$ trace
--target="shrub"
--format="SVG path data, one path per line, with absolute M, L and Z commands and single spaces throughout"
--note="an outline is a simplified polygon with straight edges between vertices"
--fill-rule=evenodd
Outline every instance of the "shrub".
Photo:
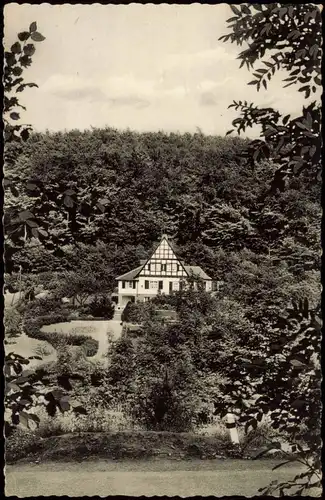
M 71 433 L 90 432 L 110 432 L 132 430 L 134 427 L 130 417 L 124 413 L 113 408 L 108 409 L 102 406 L 92 406 L 87 409 L 87 415 L 76 415 L 70 411 L 63 414 L 59 414 L 54 417 L 49 417 L 43 408 L 38 414 L 40 420 L 40 424 L 37 430 L 37 435 L 43 438 Z
M 42 438 L 38 435 L 30 431 L 24 430 L 17 427 L 6 439 L 6 461 L 10 462 L 16 461 L 38 451 L 42 449 Z
M 85 306 L 85 313 L 91 315 L 95 317 L 102 317 L 109 320 L 113 318 L 114 314 L 114 306 L 111 300 L 107 296 L 101 295 L 103 296 L 96 296 L 90 303 Z
M 63 312 L 62 307 L 61 301 L 59 299 L 51 297 L 42 297 L 44 298 L 39 298 L 25 304 L 24 311 L 24 318 L 36 318 L 42 316 L 47 316 L 51 315 L 55 316 L 64 315 L 66 318 L 66 311 Z
M 67 319 L 60 315 L 48 315 L 25 321 L 25 325 L 24 325 L 26 334 L 31 338 L 47 341 L 56 349 L 63 341 L 66 341 L 67 345 L 76 346 L 84 346 L 86 356 L 93 356 L 97 353 L 99 344 L 97 340 L 87 335 L 82 335 L 72 334 L 54 331 L 55 332 L 45 332 L 41 330 L 42 326 L 53 324 Z
M 16 308 L 12 307 L 8 307 L 10 308 L 5 308 L 4 315 L 4 319 L 5 335 L 7 338 L 11 338 L 19 336 L 21 332 L 22 317 L 20 313 L 18 312 Z
M 89 337 L 83 342 L 82 347 L 84 348 L 86 356 L 89 357 L 95 356 L 98 350 L 98 348 L 99 344 L 97 340 L 91 337 Z
M 131 410 L 131 414 L 135 420 L 145 426 L 146 430 L 159 431 L 165 431 L 184 432 L 191 431 L 193 426 L 193 409 L 191 408 L 179 398 L 177 393 L 165 384 L 159 381 L 148 390 L 147 394 L 139 393 L 134 398 Z
M 122 321 L 126 322 L 135 323 L 141 323 L 152 320 L 156 315 L 155 311 L 155 307 L 152 302 L 142 303 L 133 303 L 129 302 L 126 306 L 122 313 L 121 317 Z

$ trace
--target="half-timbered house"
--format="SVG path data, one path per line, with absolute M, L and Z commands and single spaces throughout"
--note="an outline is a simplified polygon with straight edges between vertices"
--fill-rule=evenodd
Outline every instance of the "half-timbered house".
M 140 266 L 116 278 L 118 282 L 118 300 L 117 309 L 122 310 L 129 301 L 147 301 L 159 293 L 167 295 L 182 288 L 188 286 L 189 281 L 193 282 L 194 289 L 197 285 L 197 281 L 201 282 L 206 291 L 212 291 L 212 279 L 198 266 L 188 266 L 183 261 L 178 258 L 172 244 L 165 233 L 156 248 L 147 260 L 141 262 Z

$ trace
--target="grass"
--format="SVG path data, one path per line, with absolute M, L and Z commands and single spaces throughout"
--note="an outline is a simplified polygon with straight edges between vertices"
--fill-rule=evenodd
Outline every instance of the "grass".
M 12 466 L 6 465 L 6 494 L 21 497 L 26 497 L 66 495 L 74 497 L 93 496 L 100 496 L 105 497 L 114 495 L 137 496 L 153 496 L 157 495 L 189 497 L 201 495 L 206 496 L 244 496 L 251 497 L 258 494 L 258 488 L 267 486 L 272 480 L 289 480 L 302 470 L 297 467 L 284 467 L 273 472 L 272 468 L 279 462 L 272 460 L 262 461 L 218 460 L 204 461 L 196 459 L 178 461 L 162 459 L 139 460 L 113 461 L 104 459 L 79 463 L 64 462 L 64 464 L 56 461 L 43 464 L 23 464 Z
M 30 360 L 30 364 L 27 366 L 30 368 L 37 366 L 45 362 L 51 362 L 56 360 L 56 351 L 48 342 L 30 338 L 25 335 L 20 335 L 20 336 L 10 340 L 10 344 L 6 345 L 6 352 L 13 352 L 27 358 L 31 356 L 34 356 L 43 352 L 43 360 Z M 44 355 L 46 351 L 48 354 Z
M 73 320 L 69 322 L 58 323 L 44 326 L 41 330 L 45 332 L 61 332 L 67 334 L 88 335 L 90 336 L 99 342 L 98 351 L 95 357 L 100 358 L 107 353 L 108 345 L 107 333 L 111 331 L 113 339 L 117 339 L 121 334 L 122 328 L 119 322 L 111 320 Z
M 204 459 L 227 458 L 243 458 L 242 454 L 239 448 L 231 444 L 229 435 L 204 436 L 192 433 L 157 432 L 136 430 L 103 432 L 91 432 L 73 431 L 67 434 L 61 434 L 68 429 L 54 428 L 49 431 L 53 434 L 48 437 L 42 437 L 48 434 L 45 428 L 41 429 L 35 442 L 35 434 L 30 434 L 31 445 L 25 435 L 16 435 L 7 442 L 7 462 L 15 462 L 20 459 L 46 461 L 50 460 L 65 461 L 85 460 L 91 456 L 97 459 L 146 459 L 156 457 L 169 457 L 175 459 L 186 459 L 197 458 Z M 254 456 L 256 452 L 256 447 L 246 452 L 245 457 Z

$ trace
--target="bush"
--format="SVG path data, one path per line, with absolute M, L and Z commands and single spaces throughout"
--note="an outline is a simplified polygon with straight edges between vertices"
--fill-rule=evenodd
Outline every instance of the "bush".
M 90 303 L 85 306 L 84 310 L 85 314 L 89 314 L 95 317 L 101 317 L 109 320 L 113 318 L 114 314 L 114 306 L 112 302 L 108 297 L 103 295 L 104 296 L 96 296 Z
M 12 307 L 8 307 L 10 308 L 5 308 L 4 315 L 4 319 L 5 335 L 7 338 L 11 338 L 19 336 L 21 332 L 22 317 L 20 313 L 18 312 L 16 308 Z
M 99 344 L 97 340 L 87 335 L 81 335 L 58 332 L 45 332 L 41 330 L 42 326 L 58 323 L 66 320 L 66 315 L 49 315 L 27 320 L 24 325 L 26 334 L 31 338 L 47 341 L 56 349 L 64 340 L 67 345 L 76 346 L 81 346 L 84 348 L 86 356 L 93 356 L 97 353 Z
M 142 303 L 136 303 L 128 302 L 128 303 L 122 313 L 121 318 L 123 322 L 137 323 L 139 324 L 148 321 L 152 320 L 156 315 L 155 311 L 155 307 L 152 302 Z
M 86 356 L 89 357 L 95 356 L 98 350 L 99 344 L 97 340 L 93 338 L 89 337 L 83 342 L 82 347 L 84 348 Z
M 193 409 L 187 406 L 179 397 L 177 393 L 163 383 L 159 382 L 152 385 L 147 394 L 139 393 L 135 396 L 131 409 L 131 413 L 135 421 L 143 425 L 148 430 L 161 431 L 187 432 L 193 430 Z
M 24 430 L 17 427 L 11 434 L 9 437 L 6 437 L 6 462 L 13 462 L 25 457 L 42 449 L 42 438 L 30 431 Z
M 39 298 L 25 304 L 24 309 L 24 318 L 37 318 L 41 316 L 47 316 L 51 315 L 56 316 L 63 315 L 66 317 L 67 312 L 62 310 L 62 305 L 60 300 L 56 298 L 48 297 L 42 297 L 44 298 Z
M 49 417 L 43 407 L 38 414 L 40 420 L 40 424 L 37 430 L 37 435 L 43 438 L 73 433 L 88 432 L 111 432 L 132 430 L 134 427 L 130 417 L 124 413 L 113 408 L 109 409 L 101 406 L 93 406 L 87 409 L 87 415 L 77 415 L 70 411 L 63 414 L 58 414 L 54 417 Z

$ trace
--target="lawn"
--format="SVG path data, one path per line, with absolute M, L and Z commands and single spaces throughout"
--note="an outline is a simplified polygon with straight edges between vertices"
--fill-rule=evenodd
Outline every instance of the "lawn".
M 51 362 L 56 360 L 56 351 L 48 342 L 30 338 L 27 335 L 23 334 L 16 338 L 10 339 L 10 343 L 5 346 L 6 353 L 13 352 L 26 358 L 37 355 L 42 357 L 42 360 L 30 360 L 30 365 L 29 363 L 28 368 L 36 367 L 43 363 Z
M 78 497 L 85 496 L 98 496 L 121 495 L 136 496 L 145 495 L 149 496 L 160 495 L 188 497 L 198 495 L 230 496 L 237 495 L 250 497 L 258 494 L 258 488 L 265 486 L 273 480 L 289 480 L 302 470 L 296 466 L 284 467 L 275 471 L 271 470 L 273 466 L 280 462 L 273 460 L 247 461 L 243 460 L 211 460 L 205 461 L 194 459 L 187 461 L 153 459 L 144 461 L 110 461 L 106 460 L 86 461 L 82 463 L 59 463 L 55 462 L 40 464 L 21 464 L 6 467 L 6 494 L 20 497 L 35 496 L 65 495 Z M 319 491 L 314 491 L 314 496 L 321 496 Z
M 42 330 L 46 332 L 55 332 L 70 333 L 84 335 L 88 335 L 95 339 L 99 342 L 99 347 L 96 356 L 92 357 L 92 360 L 98 359 L 102 359 L 107 352 L 108 346 L 108 332 L 112 333 L 112 339 L 115 340 L 119 338 L 122 331 L 122 327 L 119 321 L 109 320 L 73 320 L 69 322 L 58 323 L 42 327 Z

